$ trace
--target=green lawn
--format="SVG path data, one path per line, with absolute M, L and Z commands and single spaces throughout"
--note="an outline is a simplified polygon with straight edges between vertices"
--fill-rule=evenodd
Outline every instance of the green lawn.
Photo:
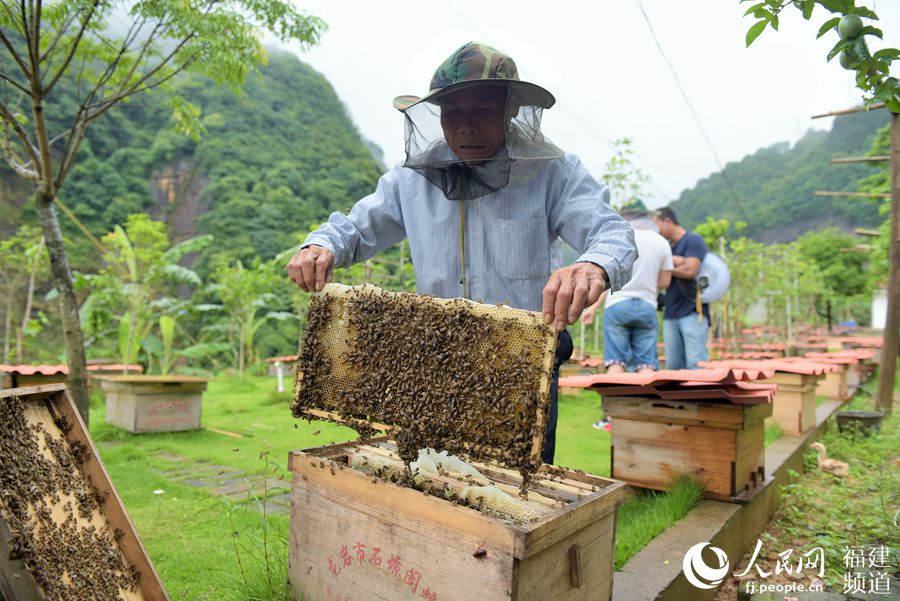
M 91 414 L 91 429 L 94 440 L 143 542 L 173 601 L 180 600 L 246 601 L 252 599 L 287 600 L 283 588 L 289 520 L 286 514 L 264 516 L 252 506 L 259 507 L 258 499 L 235 502 L 211 495 L 207 490 L 169 481 L 159 473 L 174 466 L 165 455 L 174 455 L 260 474 L 287 477 L 287 452 L 356 438 L 355 431 L 328 423 L 299 421 L 290 415 L 290 394 L 275 394 L 275 378 L 247 376 L 243 381 L 222 375 L 211 381 L 203 403 L 202 425 L 241 434 L 239 439 L 205 430 L 180 433 L 132 435 L 106 424 L 100 395 L 95 396 Z M 602 415 L 599 395 L 587 391 L 567 393 L 560 396 L 556 464 L 608 477 L 610 470 L 610 433 L 591 427 Z M 694 492 L 682 490 L 674 495 L 644 495 L 629 499 L 617 524 L 622 550 L 617 558 L 620 564 L 673 521 L 679 519 L 696 501 Z M 258 595 L 246 589 L 245 582 L 263 591 Z M 268 551 L 270 569 L 269 575 L 264 568 Z

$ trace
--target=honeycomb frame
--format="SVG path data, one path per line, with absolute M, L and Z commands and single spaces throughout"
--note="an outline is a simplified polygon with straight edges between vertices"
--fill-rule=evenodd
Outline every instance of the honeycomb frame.
M 292 412 L 296 416 L 344 423 L 357 430 L 364 439 L 383 429 L 396 438 L 400 456 L 407 464 L 417 457 L 418 449 L 428 447 L 481 460 L 492 460 L 519 470 L 525 480 L 540 466 L 557 340 L 556 330 L 544 324 L 541 314 L 500 305 L 488 305 L 464 299 L 443 299 L 410 293 L 389 292 L 370 285 L 354 287 L 330 283 L 312 298 L 299 355 Z

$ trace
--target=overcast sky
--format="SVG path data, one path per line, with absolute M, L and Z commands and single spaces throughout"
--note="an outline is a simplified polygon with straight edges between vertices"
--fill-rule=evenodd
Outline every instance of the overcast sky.
M 543 132 L 562 149 L 577 154 L 599 180 L 613 151 L 612 141 L 627 136 L 633 140 L 640 166 L 652 179 L 647 205 L 660 207 L 719 168 L 635 0 L 574 1 L 409 0 L 297 0 L 298 7 L 327 21 L 329 28 L 319 45 L 307 52 L 293 51 L 328 78 L 363 135 L 382 147 L 388 166 L 404 159 L 402 115 L 392 108 L 392 97 L 402 94 L 424 95 L 434 69 L 459 46 L 470 40 L 483 41 L 514 57 L 521 78 L 546 87 L 557 97 L 556 105 L 544 113 Z M 812 115 L 853 106 L 859 99 L 851 73 L 824 59 L 838 35 L 832 32 L 817 41 L 814 36 L 827 14 L 818 6 L 810 24 L 792 6 L 783 12 L 779 33 L 767 29 L 751 48 L 745 48 L 745 33 L 754 20 L 741 16 L 749 5 L 733 0 L 640 0 L 664 52 L 674 69 L 723 165 L 779 141 L 795 142 L 810 128 L 831 128 L 831 119 L 810 120 Z M 859 2 L 879 12 L 885 43 L 868 37 L 871 50 L 900 44 L 900 1 Z

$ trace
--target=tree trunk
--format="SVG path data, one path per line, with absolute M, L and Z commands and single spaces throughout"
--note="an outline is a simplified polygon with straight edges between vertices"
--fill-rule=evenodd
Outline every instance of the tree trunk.
M 10 338 L 11 320 L 12 307 L 13 303 L 12 295 L 8 295 L 6 301 L 4 331 L 4 338 L 3 361 L 4 365 L 9 363 Z
M 33 302 L 35 279 L 38 262 L 36 260 L 33 265 L 30 273 L 25 307 L 21 326 L 16 336 L 16 352 L 17 362 L 24 363 L 24 335 L 30 319 Z
M 892 113 L 890 170 L 891 174 L 891 204 L 888 247 L 889 261 L 889 280 L 887 290 L 887 310 L 877 395 L 878 408 L 887 412 L 892 411 L 894 385 L 898 355 L 900 351 L 900 301 L 900 239 L 900 115 Z
M 87 388 L 87 375 L 86 358 L 82 331 L 80 325 L 78 304 L 73 285 L 73 280 L 57 216 L 53 202 L 54 198 L 39 189 L 36 193 L 36 203 L 38 215 L 50 260 L 54 283 L 60 295 L 60 313 L 63 326 L 64 339 L 68 362 L 68 389 L 85 424 L 89 421 L 89 400 Z

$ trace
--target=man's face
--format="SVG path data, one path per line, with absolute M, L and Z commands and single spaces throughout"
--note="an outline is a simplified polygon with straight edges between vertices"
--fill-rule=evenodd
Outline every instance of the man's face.
M 505 141 L 507 122 L 505 114 L 506 100 L 506 89 L 499 86 L 477 86 L 452 92 L 440 98 L 441 114 L 441 123 L 445 138 L 452 151 L 461 159 L 465 161 L 489 159 L 498 151 Z
M 670 241 L 671 228 L 673 224 L 670 220 L 656 216 L 653 216 L 654 223 L 658 226 L 660 235 Z

